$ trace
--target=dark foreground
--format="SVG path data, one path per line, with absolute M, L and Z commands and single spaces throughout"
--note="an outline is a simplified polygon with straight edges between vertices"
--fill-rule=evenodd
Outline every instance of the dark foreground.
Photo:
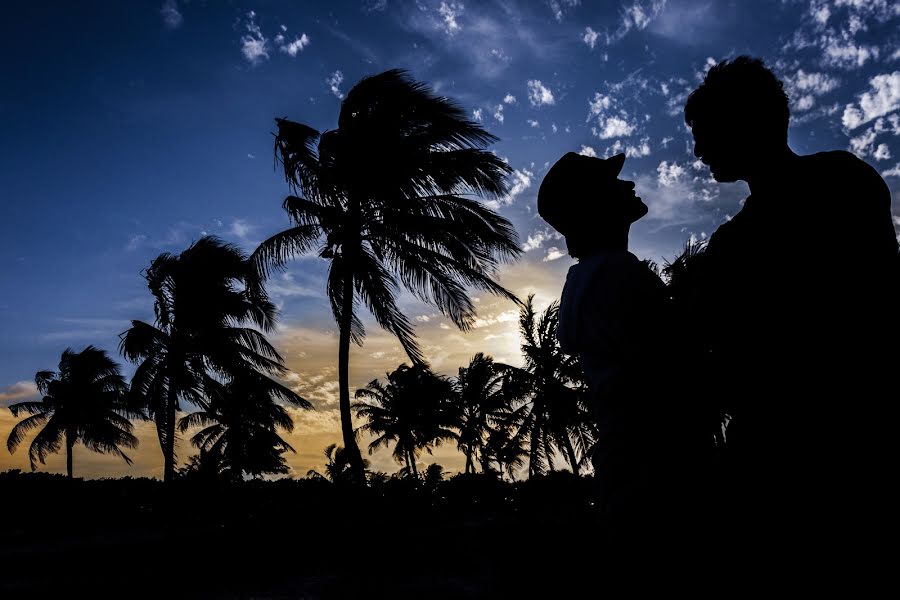
M 11 598 L 66 594 L 72 597 L 312 598 L 379 597 L 418 597 L 422 598 L 574 596 L 581 590 L 596 592 L 603 578 L 602 542 L 590 498 L 591 480 L 560 473 L 514 485 L 483 476 L 458 477 L 430 485 L 392 479 L 376 489 L 352 489 L 313 479 L 214 485 L 179 480 L 171 488 L 151 479 L 69 481 L 58 475 L 0 473 L 0 509 L 4 518 L 0 545 L 0 597 Z

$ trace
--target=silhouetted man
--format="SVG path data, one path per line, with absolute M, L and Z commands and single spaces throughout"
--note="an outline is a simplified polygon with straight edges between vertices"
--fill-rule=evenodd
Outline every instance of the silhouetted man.
M 887 482 L 894 475 L 893 433 L 895 358 L 891 315 L 897 255 L 889 189 L 874 169 L 850 153 L 839 151 L 800 156 L 787 143 L 789 107 L 782 83 L 758 60 L 743 56 L 714 66 L 685 104 L 685 118 L 694 135 L 695 152 L 719 182 L 747 181 L 751 193 L 740 211 L 713 234 L 702 259 L 694 313 L 699 332 L 708 341 L 710 392 L 726 402 L 733 418 L 726 434 L 736 521 L 747 525 L 734 533 L 747 547 L 756 542 L 773 551 L 794 552 L 797 545 L 826 553 L 863 551 L 843 544 L 879 536 L 884 527 Z M 801 552 L 795 560 L 805 561 L 810 555 Z
M 617 179 L 626 157 L 621 153 L 605 160 L 569 152 L 556 162 L 544 177 L 538 195 L 538 213 L 564 237 L 569 254 L 579 262 L 569 269 L 560 304 L 557 335 L 563 352 L 577 356 L 589 388 L 589 402 L 595 418 L 597 435 L 592 458 L 599 502 L 611 537 L 609 550 L 629 562 L 649 555 L 669 542 L 680 524 L 689 520 L 684 511 L 693 506 L 702 456 L 703 436 L 682 400 L 676 380 L 674 337 L 667 327 L 672 323 L 666 287 L 659 277 L 627 249 L 630 225 L 647 214 L 647 207 L 634 191 L 634 182 Z

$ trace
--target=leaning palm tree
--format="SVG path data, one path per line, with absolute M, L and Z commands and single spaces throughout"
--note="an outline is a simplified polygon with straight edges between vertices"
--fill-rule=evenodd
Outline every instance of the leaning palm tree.
M 562 454 L 575 474 L 579 474 L 592 445 L 593 429 L 589 408 L 585 405 L 586 387 L 577 357 L 563 354 L 556 337 L 559 312 L 559 302 L 553 302 L 538 319 L 533 306 L 533 295 L 530 295 L 520 313 L 520 330 L 524 360 L 523 369 L 504 365 L 508 371 L 510 394 L 521 399 L 509 420 L 519 427 L 515 438 L 527 443 L 529 450 L 528 477 L 555 469 L 554 456 Z
M 285 372 L 281 357 L 261 332 L 246 325 L 251 324 L 265 331 L 274 328 L 276 309 L 261 289 L 246 287 L 244 282 L 248 271 L 247 259 L 240 250 L 213 237 L 208 236 L 200 239 L 178 255 L 160 254 L 144 274 L 154 299 L 155 324 L 132 320 L 132 327 L 121 335 L 120 350 L 126 358 L 139 364 L 132 379 L 131 391 L 147 408 L 155 423 L 164 458 L 164 481 L 170 481 L 175 475 L 176 413 L 185 402 L 208 409 L 205 392 L 237 374 L 253 370 L 275 375 Z
M 295 452 L 294 448 L 280 437 L 278 430 L 293 431 L 293 421 L 284 406 L 275 401 L 280 400 L 305 409 L 313 408 L 309 402 L 285 386 L 257 372 L 249 372 L 238 376 L 218 389 L 207 389 L 209 408 L 187 415 L 179 420 L 178 429 L 182 434 L 195 427 L 202 427 L 191 439 L 191 443 L 200 450 L 203 459 L 221 465 L 220 474 L 233 480 L 239 480 L 246 474 L 254 477 L 264 474 L 281 474 L 290 472 L 283 455 L 286 451 Z
M 102 350 L 89 346 L 77 353 L 70 349 L 63 351 L 58 371 L 39 371 L 34 381 L 43 397 L 40 401 L 21 402 L 8 406 L 16 418 L 22 413 L 30 415 L 15 426 L 10 433 L 7 442 L 8 450 L 13 454 L 30 430 L 41 428 L 28 448 L 31 469 L 36 470 L 38 462 L 45 464 L 46 455 L 58 452 L 64 442 L 66 450 L 67 476 L 73 478 L 73 448 L 78 441 L 92 451 L 118 455 L 130 465 L 132 460 L 122 451 L 122 447 L 135 448 L 138 443 L 129 417 L 142 418 L 142 413 L 128 404 L 128 387 L 115 362 Z
M 498 139 L 467 118 L 464 111 L 450 99 L 435 96 L 426 85 L 413 80 L 402 70 L 392 70 L 359 81 L 343 101 L 336 129 L 323 132 L 286 119 L 277 119 L 276 157 L 283 165 L 285 177 L 295 195 L 288 196 L 283 205 L 294 226 L 265 240 L 251 257 L 262 282 L 272 268 L 282 268 L 291 257 L 315 251 L 330 263 L 326 290 L 339 331 L 338 370 L 343 443 L 359 475 L 363 468 L 352 424 L 349 384 L 349 352 L 351 340 L 361 346 L 365 334 L 356 303 L 365 304 L 380 326 L 395 335 L 414 365 L 425 361 L 410 321 L 396 303 L 401 285 L 437 308 L 464 331 L 474 323 L 475 307 L 465 288 L 469 285 L 516 301 L 514 295 L 493 280 L 498 263 L 515 259 L 521 253 L 512 224 L 472 196 L 499 197 L 507 193 L 509 166 L 485 147 Z
M 447 379 L 433 373 L 423 365 L 408 366 L 403 364 L 387 376 L 387 383 L 383 384 L 377 379 L 356 391 L 356 398 L 367 401 L 354 403 L 352 407 L 358 416 L 367 421 L 359 429 L 375 436 L 369 447 L 370 454 L 379 447 L 394 443 L 393 457 L 397 463 L 405 464 L 406 472 L 418 478 L 416 462 L 423 450 L 431 454 L 433 447 L 458 436 L 451 428 L 457 425 L 454 404 L 452 383 Z
M 459 431 L 458 446 L 466 458 L 465 473 L 475 472 L 475 461 L 485 464 L 484 447 L 495 428 L 510 412 L 510 398 L 504 385 L 505 371 L 496 366 L 492 357 L 477 353 L 470 361 L 469 366 L 459 368 L 458 375 L 455 381 L 457 409 L 459 416 Z

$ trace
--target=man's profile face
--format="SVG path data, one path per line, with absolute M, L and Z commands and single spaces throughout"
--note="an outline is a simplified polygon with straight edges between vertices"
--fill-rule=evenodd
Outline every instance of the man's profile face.
M 747 163 L 750 140 L 727 124 L 713 119 L 702 121 L 695 121 L 691 129 L 694 140 L 694 155 L 710 168 L 711 174 L 717 182 L 734 182 L 744 178 L 742 174 Z

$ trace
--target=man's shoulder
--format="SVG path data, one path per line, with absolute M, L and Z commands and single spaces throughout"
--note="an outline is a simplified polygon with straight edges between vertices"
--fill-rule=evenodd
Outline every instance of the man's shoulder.
M 844 150 L 832 150 L 799 157 L 807 174 L 816 176 L 824 181 L 853 183 L 853 179 L 848 181 L 847 176 L 861 178 L 865 181 L 883 181 L 876 169 L 854 154 Z

